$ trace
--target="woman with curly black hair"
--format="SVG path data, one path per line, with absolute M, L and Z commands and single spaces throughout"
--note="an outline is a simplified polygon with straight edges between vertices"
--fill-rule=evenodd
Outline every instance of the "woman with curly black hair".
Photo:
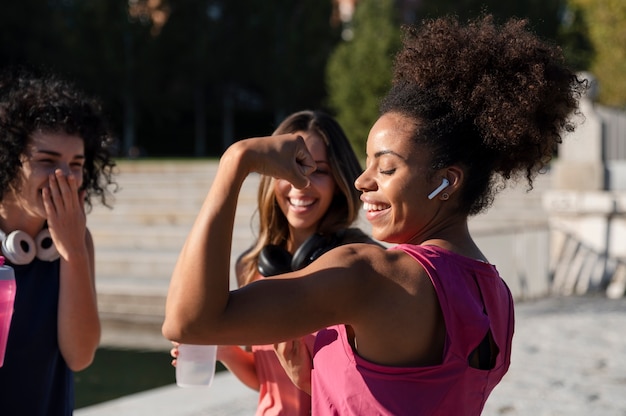
M 94 247 L 92 237 L 86 226 L 85 204 L 91 208 L 91 199 L 96 195 L 105 205 L 108 185 L 112 185 L 113 164 L 108 151 L 113 141 L 97 103 L 84 95 L 70 84 L 51 75 L 38 76 L 25 70 L 6 70 L 0 77 L 0 225 L 1 254 L 15 271 L 17 289 L 4 363 L 0 369 L 1 413 L 9 415 L 71 415 L 74 407 L 74 389 L 72 372 L 86 368 L 92 361 L 100 339 L 100 325 L 96 301 L 94 269 Z
M 419 26 L 405 28 L 403 47 L 395 59 L 393 86 L 381 103 L 381 114 L 368 136 L 366 169 L 355 182 L 375 238 L 395 245 L 387 249 L 367 244 L 352 244 L 335 248 L 302 270 L 259 281 L 230 292 L 228 286 L 228 261 L 234 216 L 239 188 L 251 171 L 286 179 L 298 187 L 306 186 L 315 165 L 297 134 L 243 140 L 232 145 L 223 155 L 216 178 L 181 253 L 170 283 L 163 332 L 167 338 L 186 343 L 269 343 L 297 337 L 317 330 L 311 379 L 313 415 L 480 415 L 489 394 L 509 369 L 514 323 L 512 295 L 497 271 L 475 243 L 468 229 L 468 217 L 488 208 L 498 190 L 510 180 L 525 178 L 529 183 L 553 155 L 564 131 L 573 129 L 570 119 L 585 85 L 564 65 L 559 49 L 538 38 L 527 29 L 524 21 L 512 20 L 498 26 L 489 15 L 463 24 L 450 17 L 427 21 Z

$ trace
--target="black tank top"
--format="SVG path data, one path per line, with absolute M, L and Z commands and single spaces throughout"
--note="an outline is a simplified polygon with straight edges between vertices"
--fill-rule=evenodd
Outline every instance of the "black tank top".
M 74 391 L 73 374 L 67 366 L 59 350 L 57 331 L 57 312 L 58 306 L 60 261 L 47 262 L 37 259 L 27 265 L 11 265 L 15 272 L 17 289 L 4 364 L 0 369 L 0 413 L 4 416 L 19 416 L 23 415 L 36 416 L 61 416 L 72 415 L 74 404 Z

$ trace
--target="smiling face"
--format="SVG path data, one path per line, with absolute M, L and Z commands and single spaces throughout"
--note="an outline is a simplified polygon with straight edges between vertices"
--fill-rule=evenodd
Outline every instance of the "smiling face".
M 355 181 L 355 186 L 363 192 L 361 198 L 363 202 L 367 220 L 372 224 L 372 236 L 379 240 L 391 243 L 411 242 L 417 244 L 429 238 L 436 227 L 436 219 L 440 203 L 429 200 L 428 196 L 438 184 L 439 178 L 432 174 L 429 168 L 430 159 L 428 149 L 416 143 L 412 138 L 416 126 L 414 121 L 396 113 L 387 113 L 380 117 L 371 129 L 367 144 L 367 160 L 365 172 Z
M 279 206 L 288 221 L 291 236 L 297 246 L 309 236 L 316 232 L 318 224 L 330 206 L 337 187 L 328 162 L 326 146 L 322 138 L 314 132 L 295 132 L 303 137 L 309 151 L 317 163 L 317 170 L 309 177 L 310 185 L 303 189 L 296 189 L 288 182 L 284 180 L 276 180 L 274 186 L 274 193 Z
M 61 133 L 36 132 L 31 137 L 24 153 L 21 157 L 22 167 L 17 180 L 16 189 L 11 188 L 6 194 L 2 204 L 4 210 L 10 209 L 19 210 L 23 217 L 37 218 L 43 222 L 46 218 L 42 197 L 42 189 L 48 187 L 50 175 L 54 173 L 56 169 L 61 169 L 65 175 L 73 175 L 77 180 L 77 185 L 81 186 L 83 181 L 84 149 L 84 142 L 80 137 Z

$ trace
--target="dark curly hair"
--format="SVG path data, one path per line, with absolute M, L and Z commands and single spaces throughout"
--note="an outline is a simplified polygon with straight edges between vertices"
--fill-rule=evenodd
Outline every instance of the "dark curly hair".
M 381 113 L 396 112 L 414 120 L 416 124 L 414 139 L 429 146 L 433 154 L 431 167 L 433 171 L 454 164 L 464 166 L 466 180 L 461 195 L 461 209 L 468 215 L 477 214 L 490 206 L 496 193 L 503 188 L 508 180 L 525 176 L 531 190 L 534 177 L 550 161 L 562 140 L 561 133 L 575 128 L 570 116 L 578 109 L 578 102 L 587 85 L 565 66 L 560 48 L 541 39 L 529 31 L 525 20 L 512 19 L 501 25 L 496 24 L 492 16 L 486 14 L 463 25 L 452 16 L 424 21 L 420 26 L 403 26 L 403 47 L 395 57 L 393 86 L 381 103 Z
M 80 136 L 84 140 L 85 154 L 82 189 L 86 190 L 85 202 L 89 210 L 92 206 L 91 199 L 96 195 L 105 206 L 110 206 L 107 202 L 108 186 L 114 185 L 113 191 L 118 189 L 112 178 L 115 165 L 109 153 L 115 143 L 103 116 L 98 102 L 77 89 L 70 83 L 51 74 L 36 75 L 34 71 L 22 68 L 9 68 L 0 75 L 0 167 L 0 202 L 10 187 L 16 187 L 18 174 L 21 167 L 20 157 L 25 151 L 32 134 L 37 131 L 61 133 Z

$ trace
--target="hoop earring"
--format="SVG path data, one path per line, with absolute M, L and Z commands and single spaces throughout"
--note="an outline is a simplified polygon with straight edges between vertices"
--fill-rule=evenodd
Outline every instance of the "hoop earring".
M 31 263 L 36 257 L 41 260 L 51 262 L 59 258 L 60 256 L 53 242 L 48 229 L 44 228 L 38 234 L 34 240 L 26 233 L 20 230 L 13 231 L 7 235 L 0 229 L 1 250 L 5 257 L 12 263 L 16 265 L 25 265 Z
M 441 196 L 441 199 L 444 200 L 448 200 L 449 198 L 449 194 L 444 192 Z

